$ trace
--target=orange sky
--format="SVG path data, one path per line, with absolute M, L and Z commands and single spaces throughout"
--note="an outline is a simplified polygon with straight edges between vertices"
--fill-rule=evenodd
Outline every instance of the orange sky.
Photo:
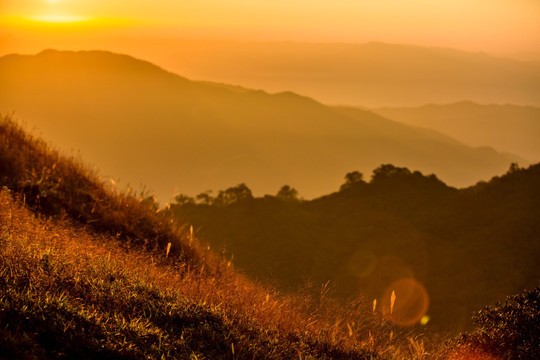
M 95 47 L 114 48 L 114 42 L 123 37 L 151 37 L 160 36 L 203 39 L 261 40 L 291 40 L 317 42 L 362 42 L 375 41 L 449 47 L 500 54 L 527 53 L 540 53 L 540 0 L 530 0 L 326 0 L 136 0 L 1 0 L 0 5 L 0 54 L 12 52 L 35 52 L 48 47 L 74 48 L 74 41 L 81 48 Z

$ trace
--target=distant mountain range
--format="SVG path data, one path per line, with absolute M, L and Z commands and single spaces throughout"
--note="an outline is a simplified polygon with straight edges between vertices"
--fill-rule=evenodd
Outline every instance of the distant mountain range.
M 540 161 L 540 108 L 528 106 L 504 105 L 482 105 L 468 101 L 451 104 L 443 105 L 432 104 L 414 108 L 393 108 L 387 107 L 372 110 L 383 116 L 409 125 L 430 128 L 448 135 L 470 146 L 492 146 L 498 150 L 517 154 L 531 161 L 536 162 Z
M 466 186 L 506 170 L 511 162 L 523 160 L 519 157 L 499 153 L 489 147 L 473 148 L 434 131 L 410 127 L 385 118 L 370 111 L 341 107 L 329 107 L 313 100 L 290 92 L 275 94 L 218 84 L 192 81 L 164 70 L 150 63 L 127 56 L 99 51 L 69 52 L 48 50 L 35 55 L 10 55 L 0 58 L 0 112 L 11 112 L 37 129 L 46 139 L 63 148 L 78 151 L 89 161 L 101 169 L 101 173 L 137 187 L 144 183 L 162 201 L 168 201 L 175 191 L 192 194 L 211 189 L 219 189 L 245 182 L 257 193 L 274 193 L 285 183 L 297 188 L 303 196 L 312 197 L 336 190 L 344 174 L 352 170 L 369 171 L 382 163 L 391 163 L 437 174 L 442 180 L 453 186 Z
M 289 90 L 312 97 L 324 103 L 372 107 L 393 106 L 419 106 L 430 103 L 451 103 L 466 100 L 485 103 L 528 105 L 540 107 L 540 61 L 524 61 L 492 56 L 484 53 L 442 48 L 380 43 L 353 44 L 333 43 L 267 42 L 200 41 L 168 40 L 165 47 L 161 41 L 153 46 L 142 48 L 138 42 L 124 45 L 124 51 L 131 54 L 152 54 L 149 59 L 173 71 L 195 79 L 208 80 L 234 84 L 275 92 Z

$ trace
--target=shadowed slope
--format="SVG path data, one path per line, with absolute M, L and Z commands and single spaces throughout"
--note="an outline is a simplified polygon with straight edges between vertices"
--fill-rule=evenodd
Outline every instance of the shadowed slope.
M 222 249 L 240 269 L 257 278 L 272 279 L 282 288 L 295 289 L 307 281 L 319 284 L 329 281 L 336 295 L 346 298 L 352 295 L 365 294 L 384 303 L 396 280 L 412 278 L 425 285 L 430 300 L 427 314 L 430 318 L 429 325 L 456 333 L 471 326 L 470 312 L 527 288 L 536 287 L 540 276 L 540 226 L 537 220 L 540 215 L 540 164 L 524 169 L 513 167 L 503 176 L 460 190 L 448 187 L 433 175 L 429 176 L 391 165 L 383 165 L 376 169 L 370 182 L 359 181 L 345 184 L 340 191 L 311 201 L 288 200 L 273 196 L 245 199 L 227 204 L 217 202 L 209 204 L 185 202 L 171 205 L 171 210 L 181 218 L 188 219 L 213 246 Z

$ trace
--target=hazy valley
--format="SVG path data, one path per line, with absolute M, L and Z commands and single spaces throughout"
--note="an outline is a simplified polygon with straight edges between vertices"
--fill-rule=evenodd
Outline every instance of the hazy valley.
M 540 61 L 523 61 L 477 52 L 460 51 L 455 49 L 371 42 L 363 44 L 344 43 L 268 42 L 203 41 L 174 39 L 163 39 L 155 44 L 147 43 L 142 46 L 134 39 L 121 44 L 122 51 L 157 63 L 169 70 L 196 79 L 235 84 L 272 92 L 291 91 L 311 97 L 324 103 L 363 106 L 372 108 L 385 106 L 400 107 L 405 106 L 410 107 L 433 103 L 453 103 L 466 100 L 484 104 L 508 104 L 540 106 Z
M 34 56 L 9 55 L 0 59 L 2 112 L 11 112 L 38 130 L 44 137 L 63 149 L 77 151 L 105 175 L 137 188 L 143 183 L 163 202 L 169 201 L 176 191 L 194 195 L 209 189 L 217 190 L 243 182 L 249 184 L 256 194 L 274 193 L 285 183 L 297 188 L 303 196 L 310 198 L 334 191 L 339 187 L 342 175 L 354 169 L 367 173 L 384 162 L 436 174 L 447 184 L 460 187 L 470 185 L 505 171 L 511 162 L 526 163 L 521 157 L 500 152 L 488 147 L 473 148 L 435 131 L 411 127 L 382 117 L 370 111 L 343 107 L 330 107 L 291 92 L 274 94 L 205 82 L 195 82 L 163 70 L 149 63 L 126 56 L 104 52 L 62 52 L 49 50 Z
M 410 125 L 434 129 L 470 146 L 492 146 L 500 151 L 517 154 L 533 162 L 538 162 L 540 158 L 540 147 L 538 139 L 540 132 L 540 108 L 529 106 L 519 106 L 508 104 L 502 104 L 483 105 L 471 102 L 461 102 L 453 104 L 439 105 L 432 104 L 414 108 L 393 108 L 389 107 L 376 109 L 372 111 L 388 118 Z
M 0 59 L 0 358 L 183 359 L 383 359 L 484 360 L 537 359 L 539 346 L 540 214 L 540 64 L 450 49 L 376 43 L 359 45 L 280 42 L 187 41 L 178 39 L 158 44 L 124 43 L 132 56 L 105 51 L 43 51 L 35 55 L 10 54 Z

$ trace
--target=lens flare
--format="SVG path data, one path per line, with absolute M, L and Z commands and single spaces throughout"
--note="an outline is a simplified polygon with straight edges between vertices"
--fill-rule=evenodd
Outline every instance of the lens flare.
M 411 326 L 419 322 L 425 317 L 429 307 L 429 297 L 426 289 L 418 280 L 411 278 L 402 278 L 392 283 L 386 290 L 382 299 L 382 311 L 385 316 L 397 325 L 406 326 Z M 392 295 L 395 291 L 395 301 L 392 303 Z
M 357 277 L 362 278 L 368 277 L 373 272 L 376 267 L 377 263 L 377 257 L 370 250 L 366 249 L 361 249 L 353 253 L 349 259 L 348 264 L 348 269 L 351 274 Z
M 423 325 L 427 325 L 430 320 L 430 316 L 428 315 L 424 315 L 420 320 L 420 324 Z

